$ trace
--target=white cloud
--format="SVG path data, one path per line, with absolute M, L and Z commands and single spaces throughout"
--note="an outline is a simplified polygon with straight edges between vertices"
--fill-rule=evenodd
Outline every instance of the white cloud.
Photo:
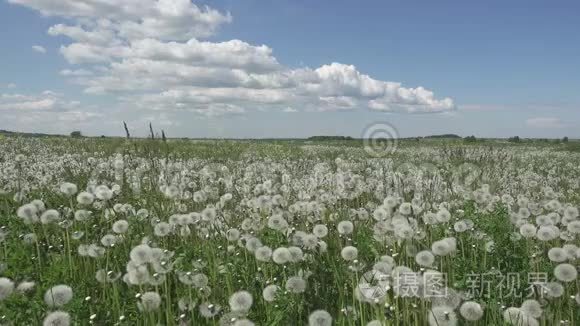
M 526 120 L 526 124 L 527 126 L 532 128 L 549 129 L 556 129 L 563 128 L 567 125 L 561 121 L 561 119 L 553 117 L 537 117 L 535 118 L 531 118 Z
M 90 76 L 94 74 L 90 71 L 85 69 L 79 69 L 73 70 L 69 69 L 65 69 L 60 71 L 60 75 L 64 76 L 81 77 L 86 76 Z
M 48 34 L 69 37 L 73 43 L 61 45 L 60 52 L 71 65 L 82 65 L 83 69 L 64 69 L 61 74 L 84 86 L 84 92 L 94 94 L 116 94 L 122 103 L 143 109 L 162 110 L 187 110 L 208 115 L 217 115 L 255 110 L 272 110 L 286 111 L 289 107 L 302 111 L 370 110 L 391 112 L 426 113 L 451 111 L 456 108 L 451 98 L 439 98 L 431 91 L 422 87 L 403 87 L 400 83 L 375 79 L 361 72 L 353 65 L 333 63 L 316 68 L 290 68 L 279 63 L 270 47 L 263 45 L 256 46 L 240 40 L 220 42 L 199 40 L 215 33 L 220 26 L 231 21 L 231 15 L 206 7 L 201 8 L 188 0 L 129 0 L 121 2 L 106 0 L 8 0 L 37 10 L 44 14 L 65 18 L 74 24 L 57 24 L 49 28 Z
M 32 48 L 35 52 L 42 53 L 43 53 L 43 54 L 47 52 L 45 48 L 43 46 L 37 45 L 33 45 Z
M 39 11 L 44 15 L 52 16 L 71 17 L 90 22 L 95 26 L 104 21 L 109 28 L 127 39 L 137 39 L 151 37 L 166 40 L 185 40 L 195 37 L 206 37 L 212 35 L 220 25 L 231 21 L 231 16 L 207 7 L 203 8 L 198 7 L 189 0 L 126 0 L 122 1 L 100 0 L 7 0 L 11 3 L 23 5 Z M 72 33 L 79 37 L 83 32 L 68 30 L 66 34 Z M 62 29 L 58 34 L 65 33 Z

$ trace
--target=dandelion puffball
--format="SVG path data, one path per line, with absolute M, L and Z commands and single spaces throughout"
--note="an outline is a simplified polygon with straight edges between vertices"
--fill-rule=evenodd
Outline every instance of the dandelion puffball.
M 45 303 L 50 307 L 60 307 L 68 303 L 72 299 L 73 295 L 73 291 L 71 287 L 67 285 L 56 285 L 50 289 L 45 292 L 44 299 Z

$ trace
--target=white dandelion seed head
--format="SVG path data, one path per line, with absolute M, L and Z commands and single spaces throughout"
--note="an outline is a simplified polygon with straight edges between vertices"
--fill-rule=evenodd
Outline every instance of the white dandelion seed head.
M 72 183 L 66 182 L 64 183 L 62 183 L 60 187 L 60 192 L 64 194 L 66 196 L 71 197 L 77 193 L 78 191 L 78 189 L 76 185 Z
M 280 289 L 280 287 L 274 284 L 272 284 L 265 287 L 262 292 L 262 295 L 265 301 L 270 302 L 271 302 L 275 301 L 276 297 L 277 294 Z
M 540 318 L 543 312 L 542 308 L 539 302 L 535 300 L 531 299 L 528 299 L 523 302 L 520 308 L 522 312 L 535 318 Z
M 140 303 L 139 307 L 142 311 L 146 312 L 150 312 L 158 310 L 161 304 L 161 299 L 160 295 L 156 292 L 154 292 L 150 291 L 150 292 L 143 293 L 140 298 Z
M 293 276 L 288 278 L 285 284 L 285 287 L 287 291 L 294 293 L 303 293 L 306 289 L 306 282 L 302 277 L 298 276 Z
M 415 262 L 421 266 L 428 267 L 432 266 L 435 260 L 435 256 L 429 250 L 425 250 L 425 251 L 418 252 L 415 256 Z
M 0 280 L 0 301 L 2 301 L 9 297 L 13 292 L 15 287 L 14 282 L 10 279 L 5 277 L 1 277 Z
M 358 255 L 358 250 L 356 247 L 350 246 L 345 246 L 341 251 L 341 256 L 344 260 L 349 261 L 351 261 L 357 259 Z
M 68 303 L 73 297 L 73 291 L 71 287 L 67 285 L 56 285 L 50 289 L 45 292 L 44 298 L 44 302 L 51 308 L 56 307 L 61 307 Z
M 338 223 L 337 227 L 337 231 L 342 235 L 347 235 L 352 233 L 354 229 L 354 226 L 352 222 L 347 220 L 346 220 Z
M 245 291 L 238 291 L 230 296 L 229 301 L 229 305 L 231 310 L 235 312 L 244 312 L 244 313 L 249 311 L 253 303 L 253 297 L 249 292 Z
M 43 322 L 43 326 L 69 326 L 70 324 L 70 316 L 67 312 L 59 311 L 55 311 L 50 313 L 44 318 Z
M 115 222 L 112 227 L 113 232 L 117 233 L 118 234 L 123 234 L 127 232 L 129 227 L 129 223 L 125 220 L 119 220 Z
M 76 198 L 78 203 L 81 205 L 89 206 L 90 205 L 94 202 L 95 197 L 92 193 L 86 192 L 83 191 L 78 194 Z
M 285 247 L 282 247 L 275 249 L 272 255 L 272 260 L 277 264 L 284 264 L 290 261 L 291 259 L 291 255 L 290 251 L 286 248 Z
M 470 321 L 476 321 L 482 318 L 483 316 L 483 309 L 479 303 L 472 301 L 467 301 L 462 304 L 459 310 L 460 313 L 463 318 Z
M 312 312 L 309 316 L 308 321 L 308 326 L 331 326 L 332 324 L 332 317 L 327 311 L 323 310 L 317 310 Z
M 578 277 L 578 272 L 575 266 L 572 265 L 567 263 L 563 263 L 561 264 L 560 264 L 554 268 L 554 276 L 560 281 L 565 282 L 569 282 L 576 281 Z
M 266 262 L 270 261 L 270 259 L 272 255 L 272 250 L 270 247 L 266 246 L 262 246 L 262 247 L 257 248 L 254 253 L 255 257 L 258 261 Z

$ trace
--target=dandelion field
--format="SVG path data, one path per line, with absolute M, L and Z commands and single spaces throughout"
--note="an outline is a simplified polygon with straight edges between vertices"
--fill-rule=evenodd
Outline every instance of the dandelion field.
M 468 144 L 458 141 L 400 141 L 395 150 L 380 157 L 371 156 L 358 141 L 211 141 L 68 138 L 5 138 L 0 139 L 0 325 L 360 325 L 580 325 L 580 283 L 577 276 L 580 259 L 580 153 L 561 146 L 521 142 L 517 145 L 495 142 Z

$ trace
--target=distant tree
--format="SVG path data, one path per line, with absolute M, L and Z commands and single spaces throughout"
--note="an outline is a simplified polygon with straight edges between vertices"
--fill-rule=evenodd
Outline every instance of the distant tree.
M 518 136 L 513 136 L 515 137 L 510 137 L 508 140 L 508 141 L 516 143 L 520 142 L 520 137 Z
M 476 137 L 473 135 L 469 136 L 468 136 L 464 138 L 464 142 L 469 143 L 473 143 L 477 141 Z
M 126 138 L 129 139 L 130 139 L 130 133 L 127 125 L 125 121 L 123 121 L 124 128 L 126 133 Z
M 563 136 L 562 142 L 566 143 L 570 140 L 569 139 L 566 135 L 564 138 Z
M 151 122 L 149 123 L 150 135 L 151 139 L 155 139 L 154 131 L 153 130 L 152 124 Z
M 166 142 L 166 136 L 164 132 L 164 130 L 162 130 L 162 141 L 165 142 Z
M 74 131 L 70 133 L 70 137 L 77 138 L 83 137 L 82 136 L 82 135 L 81 131 Z

